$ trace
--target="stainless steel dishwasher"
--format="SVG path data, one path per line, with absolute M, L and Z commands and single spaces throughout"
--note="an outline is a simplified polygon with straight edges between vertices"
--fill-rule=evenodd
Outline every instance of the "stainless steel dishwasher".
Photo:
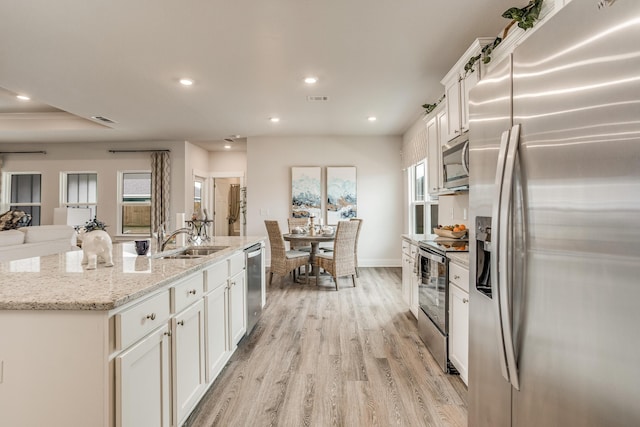
M 247 319 L 246 336 L 251 333 L 261 314 L 262 310 L 262 287 L 264 272 L 262 264 L 262 244 L 256 244 L 246 249 L 245 248 L 246 262 L 247 286 Z

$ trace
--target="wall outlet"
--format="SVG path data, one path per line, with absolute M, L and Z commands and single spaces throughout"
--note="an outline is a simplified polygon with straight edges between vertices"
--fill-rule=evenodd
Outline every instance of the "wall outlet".
M 468 220 L 468 213 L 466 208 L 463 208 L 463 218 L 464 220 Z
M 454 218 L 454 209 L 453 206 L 450 210 L 451 216 L 451 220 L 455 219 Z
M 4 361 L 0 361 L 0 384 L 4 383 L 3 382 L 3 369 Z

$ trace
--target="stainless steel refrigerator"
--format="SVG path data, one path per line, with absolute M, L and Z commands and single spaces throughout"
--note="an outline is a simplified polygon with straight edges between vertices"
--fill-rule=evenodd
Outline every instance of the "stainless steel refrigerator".
M 470 220 L 475 222 L 470 234 L 470 277 L 469 427 L 535 426 L 540 427 L 640 426 L 640 0 L 619 0 L 599 9 L 597 0 L 573 0 L 515 49 L 512 57 L 494 67 L 470 94 Z

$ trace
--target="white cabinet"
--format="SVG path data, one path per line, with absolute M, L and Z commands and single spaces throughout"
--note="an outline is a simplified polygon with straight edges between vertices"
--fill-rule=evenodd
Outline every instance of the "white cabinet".
M 204 363 L 205 349 L 204 326 L 204 301 L 200 300 L 172 318 L 172 358 L 173 422 L 175 426 L 180 425 L 199 400 L 204 389 L 205 383 L 205 367 Z
M 115 359 L 116 401 L 116 427 L 134 426 L 139 427 L 167 427 L 171 426 L 170 411 L 170 398 L 169 329 L 167 324 L 161 327 L 120 354 Z
M 419 306 L 418 299 L 418 278 L 414 268 L 418 247 L 409 241 L 403 239 L 402 244 L 402 293 L 403 299 L 409 307 L 413 315 L 417 318 Z
M 229 279 L 229 297 L 230 301 L 229 305 L 230 309 L 230 321 L 231 347 L 235 348 L 246 332 L 246 294 L 245 271 L 243 270 Z
M 443 178 L 442 173 L 442 159 L 438 128 L 438 114 L 444 114 L 440 108 L 439 112 L 432 116 L 426 124 L 427 132 L 427 149 L 428 171 L 428 192 L 431 196 L 437 194 L 442 186 L 442 182 Z
M 461 378 L 465 384 L 468 384 L 468 352 L 469 330 L 469 295 L 468 291 L 469 281 L 468 269 L 454 263 L 450 262 L 449 275 L 450 281 L 449 304 L 449 340 L 450 360 L 459 372 Z
M 473 71 L 465 72 L 465 66 L 471 58 L 479 55 L 483 47 L 488 44 L 493 42 L 494 38 L 477 38 L 444 78 L 441 81 L 445 88 L 446 119 L 447 125 L 445 134 L 447 142 L 455 138 L 468 130 L 469 115 L 468 102 L 469 91 L 474 87 L 481 78 L 482 58 L 478 59 L 473 66 Z
M 447 129 L 446 133 L 448 141 L 456 137 L 461 134 L 461 116 L 460 107 L 461 103 L 460 94 L 460 73 L 454 73 L 448 80 L 444 82 L 445 88 L 445 98 L 447 122 Z
M 229 320 L 228 321 L 229 309 L 228 268 L 226 261 L 207 269 L 207 288 L 209 292 L 204 296 L 205 308 L 206 372 L 206 379 L 207 383 L 213 382 L 226 363 L 230 355 Z

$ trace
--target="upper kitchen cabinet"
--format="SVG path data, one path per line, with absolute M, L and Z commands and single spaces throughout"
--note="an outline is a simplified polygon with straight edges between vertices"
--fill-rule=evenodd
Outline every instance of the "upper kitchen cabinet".
M 471 58 L 480 54 L 483 47 L 493 42 L 494 38 L 477 38 L 444 78 L 440 81 L 445 87 L 445 110 L 447 119 L 446 140 L 448 141 L 460 135 L 468 130 L 468 123 L 469 119 L 468 108 L 468 98 L 469 92 L 477 83 L 480 80 L 482 71 L 482 60 L 480 59 L 475 62 L 470 70 L 465 71 L 465 66 Z

